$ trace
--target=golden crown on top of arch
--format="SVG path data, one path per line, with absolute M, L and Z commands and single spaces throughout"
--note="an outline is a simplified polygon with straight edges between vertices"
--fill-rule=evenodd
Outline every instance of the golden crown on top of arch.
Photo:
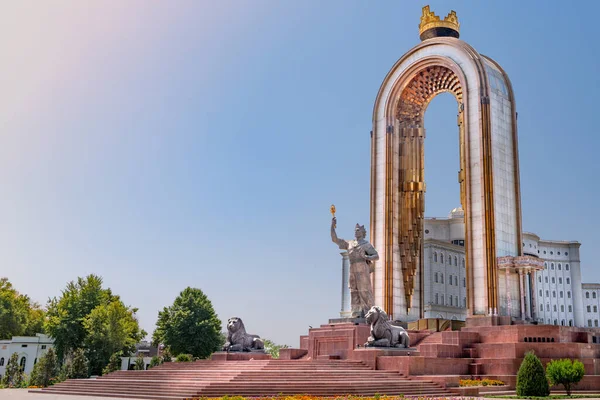
M 422 10 L 422 14 L 419 26 L 419 34 L 421 34 L 429 29 L 441 27 L 448 28 L 459 32 L 460 25 L 455 11 L 451 10 L 449 14 L 442 21 L 434 12 L 430 11 L 430 6 L 424 6 Z

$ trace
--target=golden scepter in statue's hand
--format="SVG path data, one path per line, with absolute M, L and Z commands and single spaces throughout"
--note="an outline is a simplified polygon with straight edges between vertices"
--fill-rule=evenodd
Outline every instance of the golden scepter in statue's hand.
M 335 205 L 332 204 L 330 208 L 330 211 L 332 215 L 334 221 L 333 223 L 333 227 L 336 228 L 336 223 L 335 214 L 336 210 Z

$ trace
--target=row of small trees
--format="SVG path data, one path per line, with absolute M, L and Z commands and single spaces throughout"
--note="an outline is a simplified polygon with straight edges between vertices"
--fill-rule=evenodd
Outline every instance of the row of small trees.
M 573 386 L 579 382 L 584 376 L 584 365 L 580 361 L 567 359 L 555 360 L 548 363 L 545 370 L 539 358 L 532 352 L 528 352 L 520 366 L 517 377 L 516 392 L 519 397 L 545 397 L 549 395 L 550 391 L 549 385 L 562 385 L 570 397 Z
M 13 353 L 9 359 L 5 370 L 5 374 L 0 383 L 5 387 L 25 387 L 30 386 L 45 387 L 57 382 L 63 381 L 69 378 L 85 378 L 89 377 L 88 362 L 84 354 L 83 350 L 79 349 L 71 358 L 61 366 L 54 350 L 51 347 L 38 361 L 35 365 L 29 377 L 26 376 L 18 363 L 18 353 Z

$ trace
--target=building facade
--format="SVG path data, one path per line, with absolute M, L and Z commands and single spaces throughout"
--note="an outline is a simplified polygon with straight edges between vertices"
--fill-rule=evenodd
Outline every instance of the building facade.
M 586 327 L 597 327 L 600 322 L 600 284 L 590 283 L 582 283 L 579 251 L 580 243 L 576 241 L 541 240 L 536 234 L 527 232 L 523 234 L 522 255 L 538 259 L 543 268 L 535 271 L 528 269 L 523 272 L 521 284 L 509 286 L 505 297 L 519 314 L 516 319 L 535 321 L 540 324 Z M 426 218 L 425 225 L 424 257 L 425 261 L 425 317 L 463 320 L 467 317 L 466 300 L 466 280 L 464 234 L 464 214 L 461 208 L 455 208 L 447 218 Z M 498 275 L 502 280 L 502 269 Z
M 21 368 L 26 374 L 30 374 L 34 366 L 37 362 L 50 348 L 54 347 L 53 340 L 45 334 L 37 334 L 33 337 L 16 336 L 8 340 L 0 340 L 0 376 L 4 376 L 7 364 L 12 354 L 18 353 L 18 361 Z

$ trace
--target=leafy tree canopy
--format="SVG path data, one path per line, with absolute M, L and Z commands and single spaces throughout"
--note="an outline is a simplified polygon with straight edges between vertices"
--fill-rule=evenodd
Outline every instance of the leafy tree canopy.
M 116 299 L 110 289 L 102 289 L 102 278 L 95 275 L 90 275 L 85 278 L 80 277 L 75 281 L 69 282 L 63 291 L 61 297 L 51 299 L 48 304 L 48 316 L 45 327 L 48 334 L 53 338 L 59 359 L 63 359 L 67 354 L 82 346 L 87 334 L 83 322 L 93 309 L 100 305 L 108 303 Z
M 115 300 L 107 304 L 103 304 L 93 309 L 85 319 L 83 324 L 87 334 L 85 341 L 85 347 L 89 350 L 90 368 L 93 373 L 100 373 L 107 364 L 112 354 L 118 351 L 129 354 L 135 351 L 135 345 L 146 336 L 146 332 L 140 329 L 138 321 L 135 314 L 137 310 L 125 306 L 121 300 Z
M 554 360 L 548 363 L 546 367 L 546 375 L 549 381 L 553 385 L 557 385 L 562 384 L 569 397 L 571 395 L 572 387 L 578 383 L 583 378 L 585 371 L 583 363 L 577 360 L 563 359 L 558 360 Z
M 209 299 L 200 289 L 188 287 L 179 294 L 172 306 L 166 307 L 159 313 L 156 328 L 153 334 L 153 341 L 155 345 L 162 343 L 169 347 L 172 353 L 176 355 L 183 353 L 190 354 L 195 357 L 205 358 L 222 347 L 223 343 L 223 338 L 220 332 L 221 323 Z
M 13 336 L 19 336 L 21 335 L 32 336 L 38 333 L 43 333 L 43 325 L 45 316 L 45 312 L 36 303 L 32 303 L 28 296 L 20 294 L 12 285 L 7 278 L 0 278 L 0 339 L 9 339 Z
M 101 374 L 103 368 L 107 365 L 112 354 L 121 351 L 125 353 L 129 353 L 135 350 L 135 344 L 141 340 L 146 334 L 140 327 L 136 316 L 137 309 L 126 306 L 111 290 L 102 286 L 103 282 L 101 277 L 94 275 L 89 276 L 69 282 L 59 298 L 54 298 L 49 301 L 46 325 L 46 330 L 50 336 L 54 338 L 58 356 L 60 360 L 71 357 L 76 349 L 82 348 L 91 374 Z

